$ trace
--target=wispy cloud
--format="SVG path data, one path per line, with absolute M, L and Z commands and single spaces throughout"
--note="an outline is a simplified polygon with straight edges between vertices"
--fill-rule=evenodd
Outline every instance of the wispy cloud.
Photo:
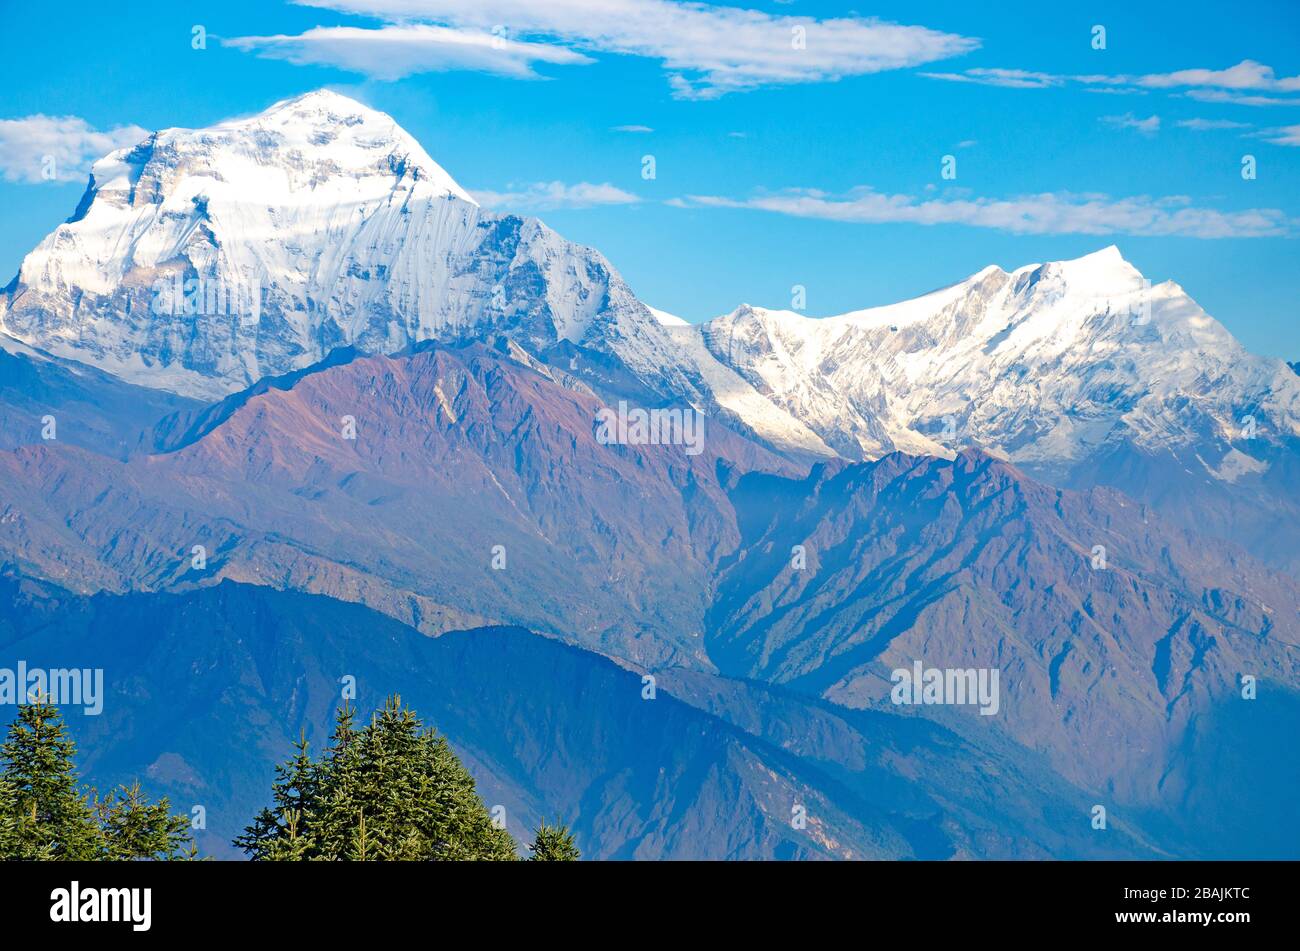
M 639 197 L 608 183 L 596 184 L 584 182 L 573 184 L 554 181 L 510 186 L 511 190 L 503 192 L 474 190 L 473 196 L 482 206 L 503 211 L 531 212 L 551 210 L 588 208 L 593 206 L 631 204 L 639 202 Z
M 1197 68 L 1181 70 L 1168 73 L 1147 74 L 1135 77 L 1108 77 L 1105 81 L 1122 82 L 1155 88 L 1198 87 L 1213 87 L 1226 89 L 1286 92 L 1300 92 L 1300 77 L 1277 77 L 1272 67 L 1250 60 L 1244 60 L 1235 66 L 1220 70 Z
M 1001 199 L 968 197 L 919 199 L 912 195 L 879 193 L 865 186 L 839 196 L 813 190 L 798 190 L 737 200 L 725 197 L 692 195 L 669 202 L 677 206 L 752 209 L 800 217 L 869 224 L 906 223 L 925 225 L 957 224 L 1023 234 L 1062 234 L 1172 236 L 1203 238 L 1238 238 L 1284 236 L 1294 227 L 1284 212 L 1274 209 L 1254 209 L 1232 212 L 1193 206 L 1186 196 L 1113 198 L 1109 196 L 1049 193 Z
M 327 65 L 388 82 L 419 73 L 461 70 L 477 71 L 523 79 L 540 78 L 533 64 L 579 65 L 593 62 L 590 58 L 565 47 L 513 40 L 487 31 L 458 29 L 424 24 L 402 24 L 373 29 L 353 27 L 317 27 L 298 35 L 247 36 L 223 40 L 223 44 L 270 58 L 282 59 L 301 65 Z
M 622 125 L 613 127 L 612 131 L 627 133 L 634 133 L 645 134 L 652 133 L 654 129 L 644 125 Z
M 1225 120 L 1198 118 L 1177 120 L 1174 125 L 1194 131 L 1208 131 L 1249 128 L 1251 124 L 1229 120 Z
M 1128 129 L 1133 129 L 1145 135 L 1153 135 L 1159 130 L 1161 121 L 1158 115 L 1153 115 L 1145 119 L 1139 119 L 1131 111 L 1122 115 L 1100 117 L 1099 121 L 1117 128 Z
M 1143 96 L 1148 95 L 1148 90 L 1134 87 L 1120 86 L 1102 86 L 1092 85 L 1083 87 L 1083 91 L 1090 94 L 1118 95 L 1129 96 Z
M 246 36 L 229 42 L 236 47 L 297 62 L 332 65 L 380 79 L 391 79 L 419 71 L 470 69 L 531 78 L 534 62 L 586 63 L 590 52 L 634 56 L 661 61 L 675 97 L 705 99 L 767 86 L 827 81 L 926 64 L 977 49 L 979 40 L 932 29 L 857 17 L 819 19 L 677 0 L 459 0 L 295 0 L 300 4 L 370 17 L 386 24 L 377 28 L 318 27 L 296 36 Z
M 1300 147 L 1300 125 L 1289 126 L 1262 130 L 1254 135 L 1274 144 L 1295 147 Z
M 114 150 L 139 143 L 150 134 L 147 130 L 133 125 L 121 126 L 105 131 L 96 130 L 80 117 L 36 114 L 24 118 L 0 120 L 0 176 L 11 182 L 38 183 L 49 180 L 85 182 L 91 164 L 97 159 Z
M 1208 89 L 1194 89 L 1183 94 L 1189 98 L 1206 103 L 1223 103 L 1258 107 L 1300 105 L 1300 98 L 1281 98 L 1274 96 L 1248 94 L 1222 90 Z
M 1136 74 L 1100 74 L 1078 75 L 1035 72 L 1017 69 L 973 68 L 958 72 L 927 72 L 922 74 L 931 79 L 1015 88 L 1045 88 L 1078 85 L 1096 92 L 1138 93 L 1150 90 L 1185 90 L 1181 94 L 1204 102 L 1220 102 L 1255 106 L 1300 105 L 1300 97 L 1287 98 L 1286 94 L 1300 93 L 1300 77 L 1278 77 L 1272 67 L 1250 60 L 1244 60 L 1237 65 L 1224 69 L 1193 68 L 1164 73 Z
M 957 82 L 996 86 L 1007 88 L 1048 88 L 1063 85 L 1069 77 L 1015 69 L 987 68 L 972 68 L 959 73 L 945 72 L 923 72 L 922 75 L 928 78 Z

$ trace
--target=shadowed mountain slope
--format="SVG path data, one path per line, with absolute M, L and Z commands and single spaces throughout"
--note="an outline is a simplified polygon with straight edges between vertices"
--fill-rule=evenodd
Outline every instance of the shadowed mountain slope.
M 0 586 L 11 609 L 0 622 L 0 653 L 35 666 L 103 667 L 107 689 L 102 716 L 66 712 L 87 774 L 102 785 L 140 777 L 154 793 L 167 793 L 179 810 L 202 804 L 208 813 L 203 846 L 219 855 L 268 794 L 273 762 L 283 759 L 301 730 L 317 745 L 328 733 L 343 677 L 355 677 L 358 707 L 367 711 L 393 691 L 446 734 L 475 776 L 487 804 L 505 805 L 509 828 L 520 842 L 542 817 L 571 823 L 586 858 L 841 858 L 1109 856 L 1158 854 L 1120 818 L 1112 835 L 1101 839 L 1087 831 L 1085 797 L 1050 775 L 1032 756 L 998 776 L 981 767 L 985 751 L 930 723 L 823 710 L 753 685 L 678 672 L 649 700 L 640 677 L 590 653 L 518 629 L 482 628 L 430 638 L 354 604 L 232 583 L 183 594 L 76 597 L 43 584 L 7 579 Z M 751 711 L 765 710 L 784 731 L 767 736 L 751 720 Z M 807 812 L 804 828 L 791 822 L 797 805 Z

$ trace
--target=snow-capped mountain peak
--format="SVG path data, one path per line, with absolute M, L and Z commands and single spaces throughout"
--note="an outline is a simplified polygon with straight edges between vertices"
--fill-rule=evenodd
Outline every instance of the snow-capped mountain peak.
M 302 164 L 325 178 L 335 165 L 340 171 L 353 174 L 377 171 L 383 176 L 398 168 L 424 183 L 428 188 L 473 203 L 473 198 L 403 129 L 391 117 L 340 94 L 323 89 L 275 103 L 257 116 L 219 123 L 210 130 L 213 136 L 247 137 L 257 144 L 263 165 Z M 282 157 L 288 162 L 264 161 Z M 318 179 L 310 184 L 318 187 Z
M 1042 264 L 1029 265 L 1018 269 L 1016 273 L 1032 271 L 1044 266 L 1061 275 L 1063 279 L 1071 283 L 1090 286 L 1099 292 L 1115 289 L 1122 289 L 1143 281 L 1143 276 L 1137 268 L 1124 258 L 1119 248 L 1113 244 L 1077 258 Z
M 1146 452 L 1175 451 L 1222 482 L 1267 470 L 1273 443 L 1300 438 L 1300 379 L 1281 362 L 1252 356 L 1174 282 L 1152 285 L 1113 245 L 1075 259 L 1004 269 L 991 265 L 958 282 L 912 299 L 823 318 L 751 305 L 695 326 L 642 304 L 599 252 L 571 244 L 536 220 L 484 212 L 391 117 L 332 92 L 320 90 L 205 129 L 166 129 L 99 162 L 78 210 L 25 258 L 17 279 L 0 294 L 0 331 L 58 356 L 90 363 L 135 383 L 209 399 L 320 360 L 340 345 L 391 353 L 423 339 L 464 340 L 505 332 L 540 357 L 572 364 L 579 349 L 597 352 L 592 371 L 647 398 L 689 403 L 778 448 L 803 457 L 873 458 L 895 450 L 948 455 L 970 444 L 1028 465 L 1072 466 L 1130 444 Z M 1237 438 L 1247 417 L 1261 439 L 1246 443 Z
M 534 343 L 648 336 L 666 346 L 662 331 L 598 253 L 569 243 L 535 220 L 485 213 L 393 118 L 336 93 L 321 91 L 276 103 L 261 113 L 201 129 L 167 128 L 98 162 L 78 210 L 26 257 L 15 280 L 0 297 L 0 330 L 61 356 L 89 362 L 135 383 L 211 398 L 316 361 L 341 344 L 388 352 L 422 339 L 473 336 L 481 326 L 512 330 Z
M 1202 461 L 1214 478 L 1225 478 L 1218 459 L 1251 450 L 1231 448 L 1247 415 L 1268 427 L 1271 439 L 1300 437 L 1300 385 L 1280 361 L 1252 356 L 1174 282 L 1153 285 L 1112 246 L 1072 260 L 1027 265 L 1008 272 L 991 265 L 962 281 L 911 300 L 825 318 L 746 305 L 693 329 L 709 352 L 843 456 L 871 458 L 893 450 L 947 454 L 970 443 L 1023 463 L 1068 465 L 1127 441 L 1153 452 L 1198 444 L 1211 433 L 1217 444 Z M 1262 472 L 1267 462 L 1247 459 L 1244 469 Z
M 337 93 L 322 90 L 276 103 L 255 116 L 225 121 L 207 129 L 167 128 L 134 147 L 118 150 L 93 164 L 91 183 L 81 205 L 89 211 L 102 212 L 104 206 L 135 207 L 163 199 L 177 206 L 189 202 L 228 204 L 293 203 L 318 206 L 349 198 L 362 200 L 392 191 L 395 180 L 405 181 L 413 194 L 448 195 L 473 204 L 473 199 L 390 117 Z

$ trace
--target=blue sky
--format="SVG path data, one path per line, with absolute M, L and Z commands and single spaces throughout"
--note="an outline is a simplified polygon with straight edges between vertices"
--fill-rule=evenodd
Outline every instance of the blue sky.
M 603 250 L 647 303 L 698 321 L 745 303 L 788 308 L 793 284 L 806 286 L 808 314 L 830 314 L 914 296 L 995 263 L 1006 267 L 1079 255 L 1113 243 L 1153 281 L 1175 279 L 1255 352 L 1300 359 L 1300 7 L 1293 3 L 881 3 L 868 7 L 798 0 L 713 6 L 658 0 L 314 0 L 310 6 L 261 2 L 91 4 L 72 1 L 57 9 L 6 9 L 7 51 L 0 64 L 0 267 L 7 281 L 28 249 L 72 212 L 83 189 L 87 161 L 142 129 L 207 125 L 325 85 L 394 115 L 461 184 L 501 208 L 538 214 L 562 234 Z M 40 177 L 40 158 L 58 154 L 60 181 Z M 206 29 L 206 49 L 191 48 L 195 25 Z M 1256 158 L 1256 178 L 1241 176 L 1244 155 Z M 644 155 L 655 156 L 655 179 L 642 178 Z M 941 177 L 945 156 L 955 157 L 956 179 Z M 1094 49 L 1095 26 L 1105 27 L 1105 49 Z

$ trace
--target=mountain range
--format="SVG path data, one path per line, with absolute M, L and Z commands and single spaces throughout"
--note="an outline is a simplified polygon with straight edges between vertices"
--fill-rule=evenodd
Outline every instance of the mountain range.
M 486 790 L 519 824 L 560 813 L 591 857 L 815 858 L 1296 857 L 1300 828 L 1287 801 L 1300 771 L 1289 742 L 1300 722 L 1300 378 L 1284 362 L 1251 355 L 1171 281 L 1153 286 L 1112 247 L 1076 260 L 984 271 L 913 301 L 825 318 L 747 305 L 695 326 L 642 303 L 608 262 L 531 219 L 485 211 L 389 117 L 336 94 L 319 91 L 205 130 L 167 129 L 97 162 L 79 207 L 28 256 L 0 298 L 0 559 L 7 588 L 0 642 L 8 655 L 105 668 L 111 700 L 81 740 L 92 776 L 146 775 L 178 799 L 210 804 L 214 852 L 240 828 L 299 729 L 321 737 L 343 676 L 358 676 L 372 701 L 396 689 L 450 737 Z M 998 711 L 894 703 L 890 673 L 916 664 L 1000 672 Z M 703 443 L 603 438 L 597 419 L 615 404 L 702 415 Z M 1089 824 L 1098 803 L 1113 817 L 1104 831 Z

